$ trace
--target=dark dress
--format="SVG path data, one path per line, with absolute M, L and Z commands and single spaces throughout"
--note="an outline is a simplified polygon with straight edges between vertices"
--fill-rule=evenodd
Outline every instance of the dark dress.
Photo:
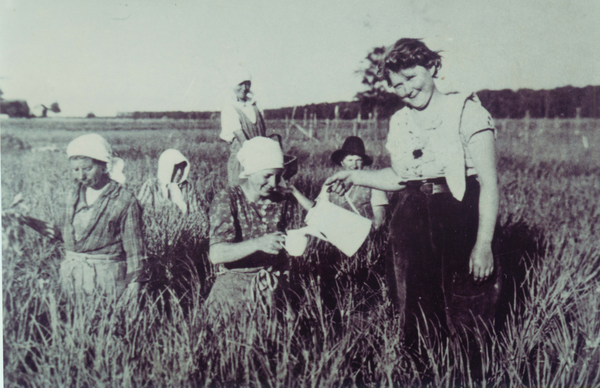
M 212 313 L 221 315 L 244 314 L 255 309 L 261 309 L 269 313 L 276 305 L 277 295 L 284 291 L 288 266 L 286 253 L 282 250 L 277 256 L 260 251 L 236 261 L 220 265 L 215 282 L 206 303 Z M 293 226 L 297 204 L 293 196 L 276 193 L 259 203 L 255 203 L 248 201 L 240 185 L 223 190 L 214 198 L 210 208 L 210 245 L 221 243 L 238 243 L 279 231 L 284 232 Z

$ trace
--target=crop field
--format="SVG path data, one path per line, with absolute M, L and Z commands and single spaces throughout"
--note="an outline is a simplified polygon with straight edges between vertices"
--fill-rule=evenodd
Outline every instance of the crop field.
M 58 287 L 58 270 L 63 248 L 14 223 L 14 211 L 62 225 L 66 193 L 71 182 L 65 151 L 68 142 L 85 131 L 100 133 L 126 163 L 127 188 L 136 194 L 144 181 L 155 174 L 158 157 L 165 148 L 178 148 L 192 163 L 191 177 L 202 209 L 207 210 L 214 195 L 226 186 L 227 145 L 218 139 L 218 121 L 94 119 L 2 120 L 2 282 L 5 386 L 132 386 L 136 387 L 209 386 L 327 387 L 356 386 L 557 386 L 600 386 L 600 120 L 498 120 L 496 145 L 501 194 L 499 218 L 494 245 L 503 271 L 503 287 L 494 328 L 473 328 L 473 343 L 442 336 L 434 326 L 420 328 L 420 351 L 410 354 L 402 345 L 398 320 L 393 316 L 384 278 L 385 230 L 371 237 L 356 255 L 349 259 L 327 244 L 313 242 L 302 257 L 291 259 L 290 288 L 294 295 L 295 316 L 266 322 L 251 320 L 209 326 L 203 304 L 216 275 L 207 258 L 208 219 L 204 211 L 184 218 L 174 213 L 144 213 L 146 243 L 153 276 L 138 302 L 122 310 L 114 300 L 97 298 L 91 303 L 65 297 Z M 284 121 L 270 121 L 267 128 L 284 135 L 286 153 L 299 157 L 299 173 L 291 180 L 308 198 L 315 198 L 324 180 L 334 172 L 328 157 L 353 130 L 353 122 L 342 122 L 328 128 L 320 121 L 314 128 L 315 139 L 309 140 L 294 128 L 287 137 Z M 357 129 L 377 167 L 390 165 L 385 151 L 386 123 L 362 123 Z M 23 203 L 12 207 L 13 198 L 21 192 Z

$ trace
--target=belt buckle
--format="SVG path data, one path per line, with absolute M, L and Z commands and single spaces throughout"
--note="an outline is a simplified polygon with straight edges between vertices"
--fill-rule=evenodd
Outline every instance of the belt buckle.
M 420 190 L 423 193 L 427 195 L 432 195 L 434 192 L 434 184 L 432 183 L 425 183 L 421 185 Z

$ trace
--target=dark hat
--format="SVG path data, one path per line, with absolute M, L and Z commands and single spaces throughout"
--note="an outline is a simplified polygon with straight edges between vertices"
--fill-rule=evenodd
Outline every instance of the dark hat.
M 331 159 L 334 164 L 340 165 L 344 158 L 348 155 L 356 155 L 360 156 L 363 160 L 363 164 L 367 166 L 371 165 L 373 161 L 371 157 L 367 156 L 365 153 L 365 147 L 363 142 L 361 138 L 354 136 L 350 136 L 345 140 L 341 149 L 334 151 L 331 155 Z

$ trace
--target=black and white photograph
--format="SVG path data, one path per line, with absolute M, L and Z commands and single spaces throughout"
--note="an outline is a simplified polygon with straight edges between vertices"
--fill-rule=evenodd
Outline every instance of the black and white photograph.
M 2 236 L 2 381 L 10 387 L 600 387 L 600 1 L 594 0 L 425 0 L 317 1 L 261 0 L 147 1 L 5 0 L 0 5 L 0 97 Z

